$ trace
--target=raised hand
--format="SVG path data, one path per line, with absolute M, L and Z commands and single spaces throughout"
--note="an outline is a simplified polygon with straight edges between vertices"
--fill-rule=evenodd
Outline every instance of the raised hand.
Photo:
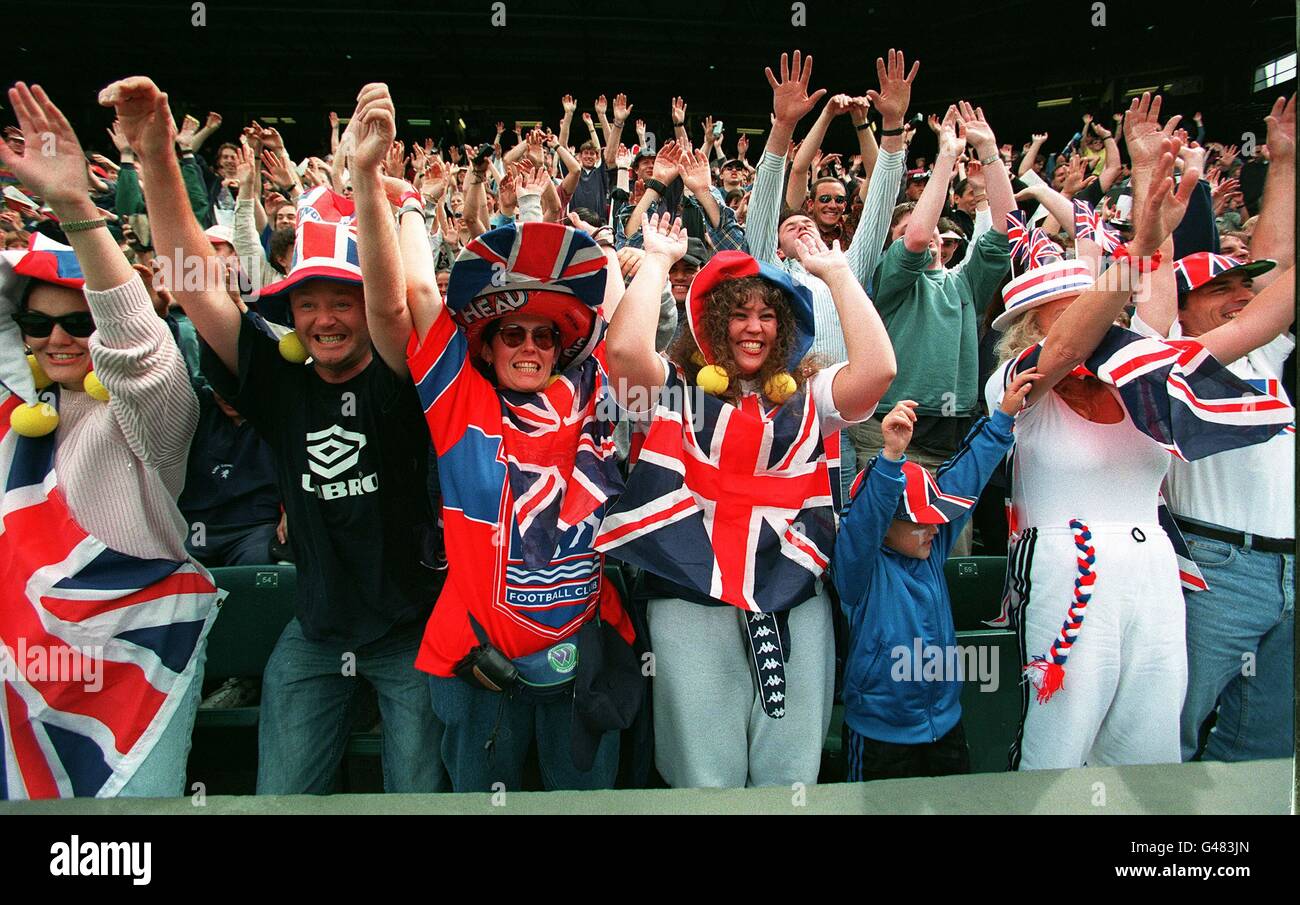
M 404 142 L 394 140 L 385 159 L 383 167 L 386 174 L 392 177 L 400 177 L 404 174 L 405 150 Z
M 742 160 L 746 159 L 747 154 L 749 147 L 749 140 L 746 134 L 741 134 L 737 141 L 737 157 Z
M 1176 114 L 1162 127 L 1158 124 L 1162 100 L 1158 94 L 1153 99 L 1148 91 L 1139 98 L 1134 98 L 1124 120 L 1124 136 L 1131 160 L 1132 171 L 1148 171 L 1159 161 L 1164 143 L 1170 140 L 1181 118 Z
M 255 181 L 258 171 L 258 155 L 245 143 L 241 142 L 240 148 L 236 153 L 236 168 L 235 177 L 238 184 L 239 195 L 246 197 L 252 197 L 255 192 Z
M 563 114 L 565 119 L 571 119 L 577 108 L 577 101 L 570 95 L 567 94 L 562 97 L 561 103 L 562 103 Z
M 294 185 L 293 174 L 281 156 L 270 150 L 262 150 L 261 160 L 264 167 L 263 176 L 270 184 L 282 189 Z
M 518 166 L 511 164 L 506 166 L 506 173 L 501 179 L 498 186 L 498 201 L 503 213 L 513 212 L 517 205 L 517 182 Z
M 898 461 L 905 453 L 912 439 L 914 427 L 917 417 L 914 410 L 919 403 L 911 400 L 901 400 L 886 414 L 881 423 L 881 430 L 883 442 L 883 455 L 892 461 Z
M 543 166 L 536 166 L 527 160 L 521 160 L 519 164 L 519 178 L 517 186 L 517 194 L 520 198 L 533 195 L 540 196 L 549 183 L 549 175 Z
M 686 232 L 679 218 L 674 221 L 670 214 L 665 213 L 652 215 L 644 219 L 642 227 L 643 247 L 647 256 L 665 257 L 670 265 L 677 262 L 685 255 L 688 245 Z
M 633 105 L 628 103 L 625 94 L 620 93 L 615 96 L 613 104 L 613 116 L 616 124 L 621 124 L 625 122 L 633 109 Z
M 825 110 L 833 117 L 836 117 L 848 113 L 853 105 L 853 98 L 846 94 L 840 94 L 832 95 L 827 102 Z
M 65 201 L 74 202 L 89 198 L 89 186 L 85 157 L 76 135 L 66 118 L 38 84 L 30 87 L 19 81 L 7 94 L 26 142 L 22 153 L 16 153 L 6 142 L 0 142 L 0 164 L 14 173 L 23 185 L 39 195 L 52 206 Z
M 198 120 L 192 116 L 187 114 L 183 119 L 181 127 L 176 137 L 177 145 L 184 151 L 193 151 L 194 139 L 199 127 Z
M 1049 137 L 1048 133 L 1045 132 L 1041 133 L 1032 133 L 1032 144 L 1042 145 Z
M 987 157 L 997 152 L 997 144 L 993 131 L 985 119 L 982 108 L 975 108 L 965 100 L 958 103 L 958 117 L 964 129 L 966 139 L 980 158 Z
M 913 63 L 911 70 L 907 73 L 904 54 L 891 48 L 887 53 L 888 61 L 878 58 L 876 62 L 876 66 L 880 87 L 880 91 L 868 90 L 867 96 L 881 115 L 887 128 L 895 127 L 902 122 L 909 106 L 913 82 L 919 69 L 919 60 Z
M 703 124 L 704 132 L 704 137 L 701 143 L 701 148 L 710 149 L 714 141 L 713 131 L 714 123 L 712 115 L 706 117 Z
M 336 111 L 331 111 L 328 115 L 328 120 L 332 130 L 337 129 L 340 123 L 338 115 Z
M 1099 122 L 1094 121 L 1091 125 L 1091 129 L 1096 136 L 1104 141 L 1113 138 L 1113 133 L 1109 130 L 1105 129 Z
M 380 83 L 370 83 L 363 87 L 358 96 L 357 106 L 350 124 L 359 123 L 354 154 L 354 165 L 359 169 L 380 170 L 393 148 L 395 137 L 395 110 L 387 85 Z
M 223 121 L 222 117 L 219 113 L 213 112 L 208 112 L 204 126 L 204 130 L 210 133 L 215 131 L 219 128 Z
M 963 152 L 966 146 L 966 141 L 962 125 L 955 106 L 950 106 L 947 111 L 940 125 L 939 138 L 939 155 L 948 155 L 956 159 Z
M 420 192 L 432 201 L 440 200 L 446 189 L 448 176 L 447 168 L 440 160 L 433 158 L 419 184 Z
M 682 152 L 675 140 L 670 140 L 660 149 L 654 159 L 653 165 L 652 178 L 661 182 L 666 186 L 678 177 L 679 173 L 678 160 Z
M 1181 148 L 1178 155 L 1185 167 L 1193 167 L 1203 172 L 1207 153 L 1206 149 L 1193 141 L 1186 141 Z
M 1221 167 L 1225 169 L 1229 168 L 1236 159 L 1239 152 L 1238 146 L 1234 144 L 1223 148 L 1218 161 Z
M 120 156 L 131 154 L 131 149 L 124 133 L 118 120 L 114 120 L 112 126 L 106 130 L 114 146 L 117 150 Z
M 275 151 L 283 151 L 285 146 L 283 139 L 277 129 L 273 127 L 263 127 L 260 136 L 263 147 Z
M 966 164 L 966 179 L 969 184 L 976 189 L 976 194 L 983 194 L 986 190 L 986 175 L 983 171 L 983 166 L 978 159 L 973 159 Z
M 142 157 L 155 157 L 172 153 L 176 130 L 166 94 L 160 91 L 150 78 L 137 76 L 117 81 L 101 91 L 98 99 L 101 106 L 113 107 L 117 114 L 117 125 L 133 152 Z
M 793 57 L 783 52 L 780 63 L 780 80 L 775 76 L 770 67 L 765 67 L 765 74 L 773 92 L 773 112 L 777 120 L 788 125 L 796 123 L 812 109 L 820 98 L 827 93 L 827 89 L 819 89 L 810 96 L 808 90 L 813 60 L 811 55 L 804 58 L 799 50 L 794 50 Z
M 620 143 L 616 152 L 616 167 L 624 169 L 629 168 L 634 158 L 630 149 L 625 145 Z
M 1071 198 L 1090 185 L 1099 178 L 1095 175 L 1089 175 L 1089 161 L 1081 155 L 1076 155 L 1066 166 L 1066 175 L 1060 193 L 1067 198 Z
M 1296 95 L 1294 94 L 1288 99 L 1279 97 L 1275 102 L 1270 113 L 1265 119 L 1268 128 L 1266 141 L 1270 155 L 1270 160 L 1285 160 L 1294 161 L 1296 136 L 1296 116 L 1295 111 Z
M 606 96 L 602 94 L 593 102 L 593 109 L 599 118 L 603 118 L 607 117 L 608 103 Z M 589 119 L 589 115 L 584 114 L 584 119 Z
M 594 123 L 591 113 L 585 112 L 581 114 L 582 121 L 594 132 Z
M 933 133 L 937 136 L 939 135 L 941 128 L 941 119 L 935 114 L 929 114 L 926 119 L 927 125 Z
M 692 194 L 698 196 L 709 192 L 712 183 L 710 167 L 707 154 L 699 149 L 685 151 L 681 154 L 678 163 L 678 167 L 684 184 Z
M 851 120 L 856 126 L 866 122 L 870 107 L 870 100 L 865 95 L 850 97 L 848 111 L 850 114 Z
M 795 240 L 796 255 L 800 263 L 810 274 L 828 282 L 837 271 L 853 273 L 837 239 L 829 249 L 815 230 L 808 230 L 799 234 Z
M 685 124 L 687 105 L 682 97 L 678 96 L 672 99 L 670 112 L 671 120 L 674 126 L 683 125 Z
M 1178 150 L 1178 142 L 1166 137 L 1161 139 L 1160 153 L 1151 168 L 1151 181 L 1140 210 L 1135 210 L 1134 238 L 1129 244 L 1131 253 L 1138 256 L 1148 256 L 1154 253 L 1182 220 L 1200 175 L 1198 170 L 1189 167 L 1184 173 L 1175 194 L 1173 175 L 1175 157 Z

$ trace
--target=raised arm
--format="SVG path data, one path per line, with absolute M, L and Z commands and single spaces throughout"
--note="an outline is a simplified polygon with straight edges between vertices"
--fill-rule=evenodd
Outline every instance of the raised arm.
M 1045 133 L 1034 133 L 1027 152 L 1023 155 L 1016 175 L 1022 177 L 1031 172 L 1043 145 L 1049 136 Z
M 604 157 L 606 168 L 613 168 L 615 164 L 615 152 L 620 141 L 624 126 L 634 106 L 628 103 L 625 95 L 621 93 L 616 95 L 613 104 L 613 121 L 609 123 L 606 133 L 606 146 L 604 150 Z
M 576 111 L 576 100 L 570 95 L 566 94 L 562 98 L 562 107 L 563 111 L 557 138 L 558 147 L 567 149 L 569 142 L 569 135 L 573 116 Z M 565 165 L 571 173 L 573 168 L 565 158 Z
M 198 285 L 181 277 L 199 262 L 203 274 L 221 272 L 211 260 L 216 254 L 190 207 L 174 148 L 175 126 L 166 94 L 161 92 L 150 78 L 137 76 L 115 82 L 100 93 L 100 105 L 114 107 L 121 127 L 135 153 L 140 172 L 147 187 L 146 204 L 156 255 L 172 279 L 165 281 L 199 333 L 231 373 L 238 373 L 238 342 L 242 315 L 229 298 L 225 285 L 205 279 Z
M 382 359 L 395 374 L 407 375 L 406 348 L 412 330 L 397 236 L 383 174 L 383 164 L 393 145 L 396 127 L 394 106 L 387 85 L 372 82 L 361 89 L 353 117 L 360 122 L 353 165 L 352 181 L 356 206 L 358 258 L 362 273 L 368 328 L 373 342 Z M 393 183 L 404 187 L 402 203 L 409 201 L 413 209 L 419 209 L 421 204 L 413 188 L 393 178 Z
M 829 98 L 799 147 L 791 164 L 785 199 L 786 206 L 792 208 L 800 208 L 807 198 L 809 184 L 810 168 L 814 159 L 818 157 L 826 132 L 834 118 L 848 111 L 853 100 L 846 94 L 837 94 Z
M 906 250 L 915 254 L 926 250 L 930 245 L 940 216 L 947 199 L 948 187 L 957 159 L 965 148 L 966 141 L 961 131 L 961 123 L 955 106 L 950 106 L 941 124 L 938 153 L 931 176 L 909 219 L 903 238 Z
M 679 176 L 678 164 L 681 153 L 675 140 L 671 140 L 655 155 L 651 180 L 660 183 L 666 191 L 662 194 L 648 183 L 641 199 L 629 218 L 624 228 L 626 235 L 631 236 L 640 230 L 645 211 L 652 205 L 664 199 L 667 189 Z
M 1034 403 L 1092 353 L 1128 300 L 1139 279 L 1134 260 L 1147 260 L 1165 244 L 1184 214 L 1199 173 L 1193 169 L 1187 173 L 1175 194 L 1172 176 L 1178 141 L 1162 138 L 1162 153 L 1152 173 L 1151 182 L 1140 209 L 1135 203 L 1135 235 L 1127 246 L 1129 256 L 1120 258 L 1096 281 L 1091 289 L 1078 296 L 1050 326 L 1036 368 L 1042 375 L 1028 398 Z M 1172 267 L 1172 261 L 1161 260 L 1161 267 Z
M 817 234 L 804 233 L 799 238 L 799 261 L 809 273 L 821 279 L 829 286 L 843 335 L 848 364 L 835 374 L 832 393 L 836 408 L 845 421 L 857 422 L 871 415 L 896 375 L 897 366 L 890 338 L 877 312 L 836 241 L 829 250 Z
M 1278 98 L 1266 120 L 1268 126 L 1267 145 L 1269 152 L 1269 166 L 1262 197 L 1259 219 L 1251 239 L 1252 258 L 1278 260 L 1278 267 L 1268 273 L 1257 276 L 1254 280 L 1255 287 L 1266 287 L 1279 279 L 1283 271 L 1295 263 L 1295 188 L 1296 178 L 1295 155 L 1296 123 L 1295 105 L 1296 97 L 1293 93 L 1290 99 Z
M 642 229 L 645 253 L 638 271 L 611 319 L 606 344 L 608 374 L 622 404 L 637 412 L 646 412 L 652 406 L 665 376 L 664 361 L 655 348 L 662 290 L 671 268 L 686 253 L 687 237 L 680 220 L 673 221 L 666 214 L 648 216 Z
M 967 101 L 960 101 L 958 109 L 959 119 L 964 129 L 967 142 L 973 147 L 981 165 L 992 221 L 991 230 L 1007 235 L 1007 215 L 1015 210 L 1014 196 L 1006 166 L 1002 159 L 993 131 L 986 120 L 982 108 L 973 108 Z
M 686 128 L 686 118 L 687 104 L 681 96 L 675 96 L 672 101 L 670 113 L 675 139 L 681 146 L 689 146 L 689 138 Z

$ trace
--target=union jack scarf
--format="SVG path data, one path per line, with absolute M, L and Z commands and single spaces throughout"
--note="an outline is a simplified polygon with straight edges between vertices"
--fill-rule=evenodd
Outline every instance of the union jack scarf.
M 1088 202 L 1077 198 L 1073 202 L 1075 217 L 1075 239 L 1090 240 L 1099 246 L 1104 254 L 1109 254 L 1122 244 L 1122 239 L 1117 231 L 1107 223 L 1102 215 L 1094 210 Z
M 0 628 L 0 711 L 7 790 L 9 798 L 110 797 L 120 792 L 152 750 L 195 677 L 194 656 L 217 614 L 218 592 L 207 572 L 192 561 L 144 560 L 115 551 L 80 527 L 66 505 L 54 467 L 56 433 L 38 438 L 19 437 L 9 426 L 9 416 L 21 399 L 7 393 L 0 403 Z M 43 394 L 43 399 L 57 406 L 57 387 Z
M 608 379 L 600 355 L 596 354 L 554 380 L 548 388 L 534 395 L 501 390 L 503 445 L 518 526 L 523 545 L 523 560 L 526 567 L 539 570 L 551 563 L 560 536 L 593 513 L 623 489 L 613 437 L 613 422 L 598 413 L 600 400 L 606 396 Z

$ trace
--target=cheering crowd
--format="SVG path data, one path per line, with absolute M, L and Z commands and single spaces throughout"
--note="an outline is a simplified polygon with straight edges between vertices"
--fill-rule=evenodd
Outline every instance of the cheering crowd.
M 761 150 L 673 98 L 662 143 L 622 93 L 584 113 L 565 95 L 557 128 L 505 129 L 480 146 L 400 141 L 388 87 L 366 84 L 347 123 L 332 114 L 328 154 L 293 158 L 278 130 L 253 122 L 205 158 L 222 117 L 175 120 L 166 94 L 147 77 L 128 78 L 101 91 L 118 160 L 85 152 L 71 124 L 38 85 L 15 84 L 0 162 L 7 184 L 0 286 L 0 718 L 0 798 L 181 794 L 219 593 L 206 567 L 295 562 L 297 605 L 267 664 L 260 688 L 258 793 L 329 792 L 369 684 L 382 717 L 384 788 L 402 792 L 518 790 L 534 749 L 546 789 L 602 789 L 650 771 L 675 788 L 815 783 L 840 681 L 849 780 L 969 773 L 959 674 L 899 676 L 897 651 L 958 645 L 943 562 L 973 551 L 1009 557 L 1001 623 L 1017 631 L 1025 682 L 1011 770 L 1291 756 L 1293 739 L 1294 467 L 1293 379 L 1295 99 L 1278 98 L 1253 156 L 1209 140 L 1199 112 L 1186 126 L 1145 93 L 1107 123 L 1088 115 L 1068 142 L 1035 132 L 1017 146 L 966 99 L 927 119 L 907 114 L 920 64 L 893 50 L 875 63 L 878 86 L 861 97 L 813 87 L 813 59 L 795 51 L 767 70 L 772 124 Z M 848 114 L 858 144 L 849 158 L 822 147 L 833 120 Z M 910 150 L 924 128 L 938 144 L 932 161 Z

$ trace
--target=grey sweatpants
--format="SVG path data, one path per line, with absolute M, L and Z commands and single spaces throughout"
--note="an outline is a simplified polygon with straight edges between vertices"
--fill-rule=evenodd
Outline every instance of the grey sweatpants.
M 708 607 L 673 598 L 650 600 L 648 613 L 655 672 L 653 682 L 656 765 L 663 778 L 674 788 L 777 786 L 817 783 L 823 744 L 831 719 L 834 679 L 834 648 L 830 601 L 824 592 L 789 611 L 790 653 L 785 665 L 786 685 L 785 715 L 778 720 L 767 716 L 762 708 L 744 623 L 746 613 L 734 607 Z

